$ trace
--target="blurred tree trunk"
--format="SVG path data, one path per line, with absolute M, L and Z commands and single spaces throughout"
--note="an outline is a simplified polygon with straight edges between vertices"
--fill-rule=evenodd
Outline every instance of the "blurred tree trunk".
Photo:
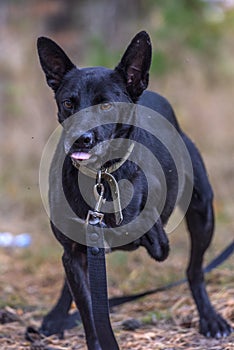
M 142 18 L 143 14 L 147 12 L 147 8 L 149 3 L 142 0 L 100 0 L 96 2 L 89 0 L 88 1 L 82 0 L 74 0 L 64 1 L 60 0 L 60 10 L 55 14 L 47 16 L 46 25 L 49 31 L 55 32 L 73 29 L 81 29 L 89 27 L 91 33 L 102 35 L 105 40 L 109 41 L 109 39 L 115 35 L 117 27 L 127 19 L 131 21 Z

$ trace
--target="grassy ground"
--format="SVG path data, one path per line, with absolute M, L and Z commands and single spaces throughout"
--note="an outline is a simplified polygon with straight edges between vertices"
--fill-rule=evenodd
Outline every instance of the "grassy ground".
M 63 275 L 59 258 L 59 251 L 52 241 L 49 247 L 38 241 L 29 249 L 24 251 L 1 251 L 0 264 L 1 268 L 0 285 L 1 300 L 0 309 L 0 329 L 0 345 L 3 350 L 18 349 L 85 349 L 85 343 L 83 330 L 81 326 L 73 330 L 65 331 L 65 340 L 60 340 L 55 336 L 44 339 L 37 338 L 32 348 L 30 343 L 24 340 L 24 334 L 27 326 L 39 327 L 42 318 L 54 302 L 59 293 Z M 121 349 L 194 349 L 233 350 L 234 335 L 222 340 L 209 340 L 198 334 L 198 318 L 187 285 L 175 288 L 124 306 L 117 307 L 112 314 L 112 324 L 119 342 Z M 129 255 L 122 253 L 114 253 L 108 260 L 109 284 L 109 292 L 111 296 L 133 291 L 139 291 L 163 285 L 170 281 L 176 280 L 182 276 L 186 263 L 185 244 L 182 230 L 171 237 L 172 253 L 166 264 L 157 264 L 147 257 L 143 250 Z M 234 326 L 234 299 L 233 260 L 228 260 L 225 264 L 207 276 L 208 288 L 213 303 L 218 311 Z M 124 330 L 123 322 L 132 318 L 141 321 L 142 327 L 133 331 Z M 209 259 L 218 252 L 219 248 L 215 247 L 209 254 Z M 223 239 L 228 240 L 228 235 L 224 233 Z

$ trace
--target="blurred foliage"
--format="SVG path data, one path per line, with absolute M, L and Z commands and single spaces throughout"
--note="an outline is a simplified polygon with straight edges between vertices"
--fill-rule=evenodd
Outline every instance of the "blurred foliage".
M 220 14 L 217 8 L 211 4 L 198 0 L 160 0 L 156 1 L 148 0 L 144 2 L 139 0 L 132 3 L 132 0 L 128 5 L 130 9 L 122 11 L 121 6 L 116 9 L 115 18 L 126 17 L 126 14 L 132 13 L 132 9 L 135 3 L 135 19 L 145 30 L 150 24 L 151 28 L 150 32 L 152 39 L 156 38 L 157 42 L 157 46 L 153 47 L 154 53 L 154 59 L 150 70 L 158 75 L 167 73 L 176 68 L 187 59 L 183 57 L 187 51 L 191 51 L 199 57 L 212 60 L 212 64 L 215 65 L 215 61 L 220 58 L 220 52 L 219 47 L 223 34 L 225 28 L 226 30 L 225 21 L 220 21 Z M 92 65 L 104 65 L 111 66 L 113 61 L 117 63 L 122 51 L 116 49 L 108 41 L 109 30 L 108 30 L 101 36 L 91 35 L 89 42 L 89 49 L 85 56 L 85 61 Z M 231 25 L 230 16 L 233 20 L 234 16 L 229 14 L 229 21 Z M 105 29 L 107 28 L 112 32 L 111 27 L 107 25 Z M 132 19 L 130 15 L 129 21 Z M 103 1 L 98 2 L 103 4 Z
M 12 19 L 12 24 L 18 23 L 18 30 L 25 28 L 26 33 L 34 24 L 33 16 L 24 17 L 23 8 L 33 8 L 34 13 L 39 17 L 43 29 L 47 35 L 55 36 L 60 35 L 67 38 L 68 47 L 75 37 L 80 47 L 78 52 L 73 48 L 75 54 L 77 53 L 80 60 L 91 66 L 95 65 L 112 67 L 117 64 L 123 51 L 123 44 L 127 45 L 129 39 L 138 31 L 142 29 L 149 31 L 153 42 L 154 59 L 152 63 L 151 72 L 158 75 L 163 75 L 181 67 L 188 58 L 190 54 L 195 55 L 199 58 L 209 60 L 211 66 L 210 71 L 216 66 L 216 62 L 222 54 L 221 44 L 225 33 L 228 29 L 233 30 L 234 24 L 234 11 L 223 7 L 221 0 L 219 7 L 216 2 L 201 0 L 129 0 L 126 7 L 126 0 L 99 0 L 95 2 L 90 0 L 73 0 L 65 1 L 61 0 L 48 2 L 42 0 L 40 4 L 35 1 L 22 0 L 18 1 L 5 2 L 5 7 L 9 7 L 12 3 L 19 13 Z M 75 46 L 73 41 L 71 47 Z
M 155 63 L 152 68 L 156 72 L 161 74 L 178 65 L 186 48 L 191 49 L 198 54 L 203 56 L 215 58 L 219 52 L 218 47 L 222 32 L 222 25 L 217 21 L 211 21 L 207 18 L 207 14 L 212 11 L 210 5 L 198 0 L 179 0 L 175 1 L 165 0 L 158 0 L 156 6 L 162 17 L 162 21 L 160 27 L 155 30 L 155 35 L 159 43 L 159 47 L 155 53 Z

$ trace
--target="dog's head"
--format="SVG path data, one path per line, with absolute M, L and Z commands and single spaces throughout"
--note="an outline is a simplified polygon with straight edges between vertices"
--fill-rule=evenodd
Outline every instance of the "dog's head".
M 44 37 L 38 38 L 38 52 L 42 68 L 46 76 L 47 82 L 54 92 L 58 110 L 58 118 L 59 122 L 66 126 L 65 149 L 66 153 L 70 154 L 72 158 L 78 162 L 95 162 L 106 153 L 109 148 L 107 143 L 102 141 L 118 138 L 128 138 L 131 131 L 131 123 L 123 122 L 123 109 L 118 123 L 106 123 L 102 125 L 103 116 L 107 117 L 111 113 L 120 114 L 119 108 L 116 108 L 116 103 L 120 102 L 125 103 L 136 103 L 143 91 L 147 88 L 149 77 L 149 72 L 151 60 L 151 44 L 150 39 L 147 33 L 143 31 L 135 36 L 127 48 L 120 62 L 114 70 L 101 67 L 85 68 L 80 69 L 76 67 L 61 48 L 53 41 Z M 90 129 L 86 127 L 94 117 L 99 126 Z M 82 115 L 82 118 L 74 118 L 76 114 Z M 68 118 L 72 116 L 72 122 L 67 122 Z M 93 109 L 89 108 L 94 105 Z

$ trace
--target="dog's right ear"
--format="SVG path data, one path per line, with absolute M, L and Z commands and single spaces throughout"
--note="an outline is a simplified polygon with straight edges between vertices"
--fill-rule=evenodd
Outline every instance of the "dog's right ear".
M 52 40 L 48 38 L 44 37 L 39 37 L 37 43 L 38 54 L 40 60 L 41 66 L 45 74 L 48 85 L 56 92 L 61 83 L 62 80 L 65 74 L 74 68 L 75 66 L 68 57 L 62 49 Z

